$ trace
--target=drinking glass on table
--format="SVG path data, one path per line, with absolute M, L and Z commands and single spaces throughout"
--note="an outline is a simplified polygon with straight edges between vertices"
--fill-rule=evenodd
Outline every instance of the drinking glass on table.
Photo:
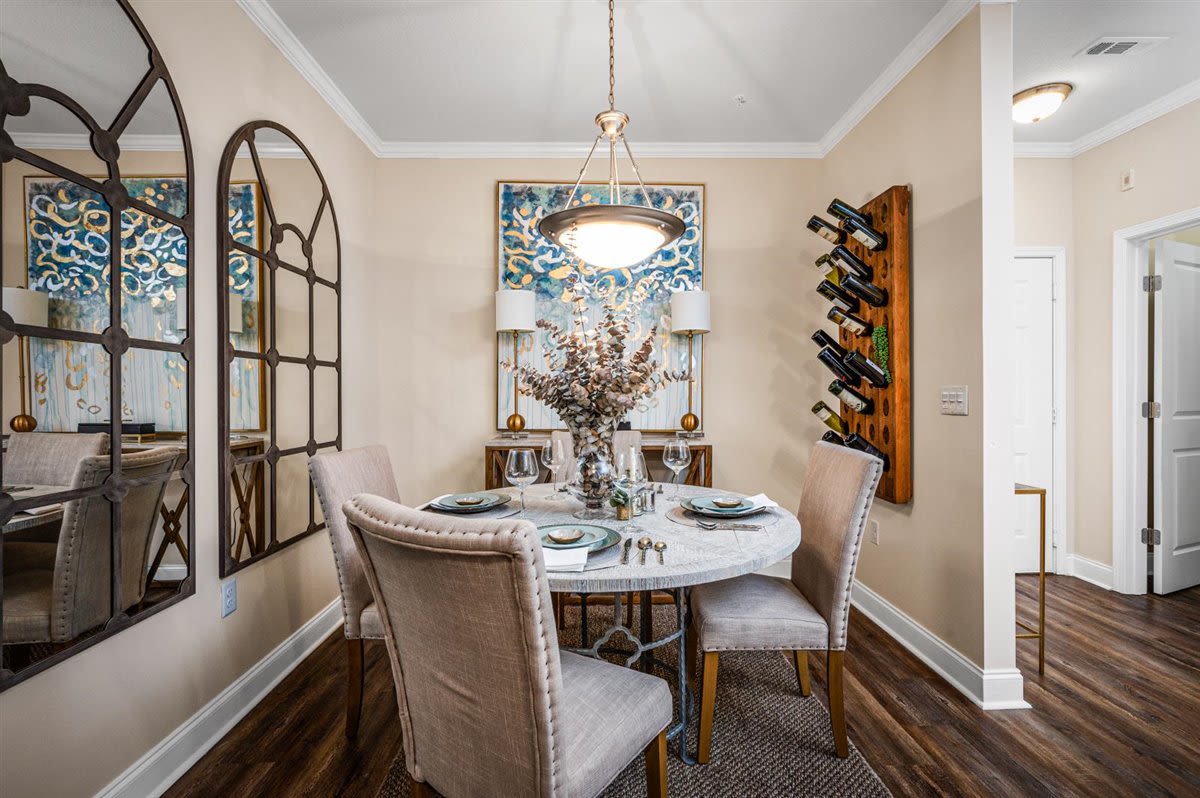
M 505 472 L 506 480 L 512 485 L 518 487 L 520 494 L 520 508 L 522 513 L 526 512 L 525 499 L 525 491 L 527 487 L 535 482 L 540 474 L 540 466 L 533 450 L 527 448 L 511 449 L 507 457 Z
M 639 494 L 646 486 L 648 479 L 648 471 L 643 454 L 639 451 L 631 447 L 629 451 L 617 453 L 616 457 L 617 463 L 616 486 L 625 497 L 632 512 L 636 511 L 636 505 Z M 629 533 L 640 531 L 641 527 L 634 522 L 631 514 L 631 520 L 621 527 L 619 531 Z
M 541 451 L 541 464 L 549 469 L 553 477 L 553 493 L 547 498 L 552 501 L 558 501 L 562 499 L 558 487 L 560 469 L 565 465 L 566 459 L 561 440 L 552 437 L 543 444 Z
M 685 440 L 677 438 L 665 442 L 663 453 L 663 464 L 674 473 L 675 491 L 675 500 L 679 501 L 680 497 L 679 476 L 682 471 L 688 467 L 692 459 L 690 449 Z

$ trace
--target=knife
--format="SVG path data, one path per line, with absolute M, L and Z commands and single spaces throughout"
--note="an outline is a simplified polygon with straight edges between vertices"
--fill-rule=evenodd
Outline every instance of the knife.
M 632 537 L 625 539 L 620 562 L 623 565 L 628 564 L 628 558 L 633 541 Z

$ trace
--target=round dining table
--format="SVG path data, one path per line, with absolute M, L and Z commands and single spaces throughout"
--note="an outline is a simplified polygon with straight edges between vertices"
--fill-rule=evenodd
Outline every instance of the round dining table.
M 580 521 L 572 515 L 583 507 L 581 502 L 545 483 L 525 490 L 526 511 L 513 515 L 540 525 L 584 523 L 613 528 L 622 534 L 618 548 L 624 552 L 626 539 L 634 539 L 626 562 L 613 550 L 601 557 L 593 552 L 584 571 L 547 571 L 547 580 L 553 593 L 580 595 L 580 646 L 567 649 L 596 658 L 615 649 L 611 644 L 620 636 L 632 643 L 634 649 L 626 658 L 627 667 L 637 663 L 648 672 L 656 665 L 672 671 L 677 683 L 677 718 L 667 737 L 678 741 L 681 760 L 693 765 L 695 761 L 687 750 L 689 711 L 686 637 L 690 614 L 688 607 L 689 589 L 696 585 L 727 579 L 758 571 L 788 557 L 800 544 L 801 528 L 796 516 L 784 508 L 773 507 L 751 516 L 723 521 L 717 529 L 700 529 L 697 517 L 681 508 L 675 497 L 677 488 L 681 497 L 708 495 L 740 496 L 744 494 L 709 488 L 668 484 L 656 496 L 656 509 L 625 522 L 612 517 L 596 521 Z M 673 595 L 675 624 L 668 634 L 655 638 L 651 614 L 651 591 L 666 591 Z M 612 624 L 589 638 L 587 618 L 588 598 L 600 594 L 612 595 Z M 654 657 L 655 650 L 677 640 L 677 664 L 669 665 Z M 631 606 L 622 621 L 622 604 L 632 594 L 637 594 L 640 607 L 638 629 L 633 628 Z M 660 553 L 652 549 L 643 556 L 636 543 L 642 537 L 666 544 Z M 518 507 L 515 488 L 497 491 L 515 496 L 509 507 Z M 628 522 L 637 525 L 637 531 L 622 531 Z

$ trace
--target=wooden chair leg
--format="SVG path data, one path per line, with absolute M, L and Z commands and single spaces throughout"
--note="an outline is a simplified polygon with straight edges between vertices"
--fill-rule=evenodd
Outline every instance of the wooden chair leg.
M 806 651 L 797 650 L 792 652 L 800 691 L 803 697 L 807 697 L 811 695 L 811 687 L 809 670 L 808 655 Z
M 409 786 L 409 790 L 411 798 L 433 798 L 434 793 L 426 783 L 417 781 L 408 775 Z
M 347 639 L 347 668 L 348 672 L 345 735 L 348 739 L 355 739 L 358 732 L 362 704 L 364 673 L 363 651 L 364 641 L 360 639 Z
M 829 708 L 836 753 L 839 758 L 847 758 L 849 753 L 844 704 L 844 676 L 843 669 L 844 651 L 829 651 L 828 656 L 827 676 L 829 695 Z
M 644 755 L 648 798 L 667 798 L 668 792 L 667 753 L 667 741 L 666 732 L 664 728 L 657 736 L 645 749 Z
M 701 765 L 709 762 L 711 751 L 712 733 L 715 705 L 715 694 L 718 671 L 718 652 L 704 652 L 702 670 L 701 705 L 698 752 L 697 760 Z

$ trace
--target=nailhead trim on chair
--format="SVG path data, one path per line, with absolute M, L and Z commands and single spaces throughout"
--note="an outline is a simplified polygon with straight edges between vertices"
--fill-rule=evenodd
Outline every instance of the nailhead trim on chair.
M 871 476 L 863 485 L 856 505 L 862 510 L 857 529 L 854 536 L 853 555 L 850 566 L 850 574 L 856 573 L 857 564 L 862 548 L 862 537 L 868 514 L 866 507 L 870 496 L 875 492 L 882 473 L 882 462 L 873 459 L 869 465 Z M 842 611 L 842 628 L 841 639 L 835 642 L 830 638 L 828 650 L 845 650 L 847 643 L 849 619 L 853 582 L 847 586 Z M 832 624 L 829 629 L 832 635 Z

